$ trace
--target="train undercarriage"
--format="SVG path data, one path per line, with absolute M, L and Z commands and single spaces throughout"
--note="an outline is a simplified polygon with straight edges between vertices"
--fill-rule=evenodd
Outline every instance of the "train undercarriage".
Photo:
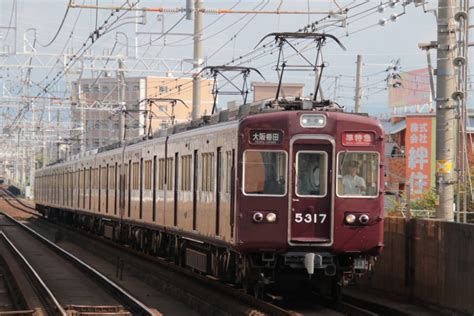
M 135 250 L 151 255 L 165 258 L 180 266 L 185 266 L 198 273 L 209 275 L 224 282 L 232 283 L 242 287 L 245 292 L 259 298 L 264 298 L 268 292 L 289 293 L 305 288 L 331 298 L 339 299 L 341 288 L 349 283 L 355 275 L 364 273 L 370 266 L 369 260 L 364 257 L 357 258 L 368 264 L 360 269 L 354 269 L 354 258 L 347 256 L 338 256 L 328 253 L 291 252 L 279 254 L 272 252 L 250 253 L 239 253 L 229 248 L 209 244 L 159 229 L 140 226 L 132 223 L 120 222 L 107 218 L 38 205 L 37 210 L 49 220 L 60 222 L 130 247 Z

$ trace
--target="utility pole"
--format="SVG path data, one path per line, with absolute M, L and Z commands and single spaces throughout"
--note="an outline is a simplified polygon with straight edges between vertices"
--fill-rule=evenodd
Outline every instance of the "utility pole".
M 201 71 L 203 62 L 202 34 L 203 22 L 203 14 L 200 10 L 203 6 L 203 0 L 195 0 L 194 17 L 194 47 L 193 66 L 195 73 L 193 77 L 193 92 L 192 115 L 193 120 L 197 119 L 200 115 L 201 91 L 201 77 L 197 74 Z
M 362 69 L 362 57 L 361 55 L 357 55 L 357 64 L 356 77 L 355 98 L 355 113 L 360 113 L 361 111 L 361 89 Z
M 119 138 L 119 142 L 123 145 L 125 142 L 126 119 L 125 118 L 126 113 L 125 90 L 125 84 L 124 65 L 122 60 L 119 60 L 118 65 L 119 63 L 118 80 L 118 104 L 120 112 L 120 124 L 119 129 L 120 127 Z
M 467 132 L 466 130 L 468 117 L 467 106 L 469 74 L 468 70 L 469 58 L 468 49 L 471 45 L 469 42 L 469 13 L 472 8 L 469 4 L 470 0 L 458 1 L 459 9 L 454 15 L 455 22 L 458 22 L 457 47 L 457 55 L 454 59 L 454 66 L 457 67 L 457 81 L 456 90 L 453 95 L 452 99 L 456 102 L 457 114 L 457 143 L 458 147 L 457 154 L 457 184 L 456 207 L 456 222 L 462 221 L 460 217 L 463 213 L 463 222 L 466 223 L 467 219 L 467 192 L 470 191 L 469 182 L 469 165 L 467 155 Z
M 455 90 L 455 71 L 453 62 L 456 45 L 456 39 L 454 15 L 456 11 L 456 5 L 454 0 L 438 0 L 438 36 L 437 59 L 437 89 L 436 108 L 437 112 L 436 119 L 436 149 L 437 171 L 436 180 L 439 196 L 439 204 L 437 210 L 437 218 L 443 220 L 452 221 L 454 218 L 453 209 L 454 185 L 452 168 L 455 148 L 454 113 L 455 111 L 453 103 L 452 96 Z

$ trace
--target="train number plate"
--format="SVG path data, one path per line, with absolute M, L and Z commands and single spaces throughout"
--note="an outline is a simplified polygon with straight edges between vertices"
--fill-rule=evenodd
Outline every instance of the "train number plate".
M 295 222 L 298 223 L 312 223 L 316 224 L 318 223 L 322 224 L 326 221 L 327 215 L 328 214 L 323 214 L 313 213 L 315 214 L 309 213 L 295 213 Z

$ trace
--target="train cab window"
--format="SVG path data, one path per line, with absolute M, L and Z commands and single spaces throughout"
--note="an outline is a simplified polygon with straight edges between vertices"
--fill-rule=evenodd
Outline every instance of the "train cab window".
M 296 185 L 297 189 L 296 191 L 298 196 L 325 196 L 327 189 L 327 153 L 323 152 L 311 152 L 301 151 L 297 153 L 297 166 L 296 164 L 297 172 Z
M 286 152 L 274 151 L 261 151 L 249 150 L 244 153 L 244 161 L 243 190 L 245 195 L 273 195 L 282 196 L 286 194 L 287 155 Z
M 379 154 L 375 152 L 339 152 L 338 157 L 337 186 L 337 195 L 344 197 L 377 197 L 379 192 L 379 169 L 380 161 Z

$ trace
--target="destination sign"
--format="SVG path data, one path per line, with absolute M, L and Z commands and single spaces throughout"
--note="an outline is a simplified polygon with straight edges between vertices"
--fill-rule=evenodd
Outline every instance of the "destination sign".
M 346 146 L 366 146 L 375 144 L 374 139 L 374 134 L 370 132 L 344 132 L 342 136 L 342 144 Z
M 253 144 L 270 145 L 277 145 L 282 144 L 283 138 L 283 132 L 280 130 L 251 130 L 249 134 L 250 140 L 249 138 L 249 143 Z

